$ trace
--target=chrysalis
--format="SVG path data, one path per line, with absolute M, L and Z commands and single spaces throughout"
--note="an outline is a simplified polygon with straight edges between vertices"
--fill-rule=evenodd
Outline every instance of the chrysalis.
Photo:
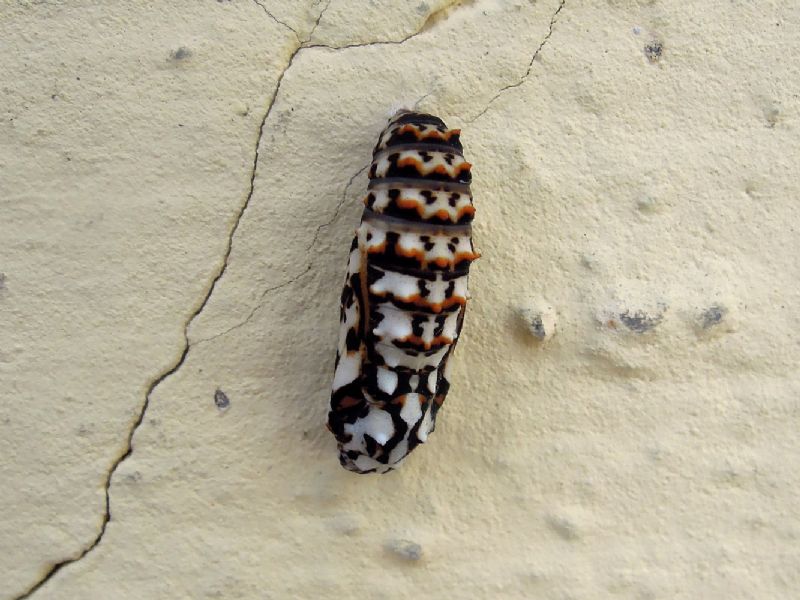
M 344 468 L 359 473 L 383 473 L 398 467 L 405 457 L 434 430 L 436 416 L 450 387 L 449 362 L 463 323 L 470 263 L 479 256 L 472 246 L 471 227 L 474 211 L 470 189 L 470 164 L 464 160 L 458 129 L 448 130 L 442 120 L 432 115 L 401 110 L 390 119 L 374 149 L 362 220 L 352 244 L 341 303 L 341 323 L 328 424 L 338 442 L 340 462 Z

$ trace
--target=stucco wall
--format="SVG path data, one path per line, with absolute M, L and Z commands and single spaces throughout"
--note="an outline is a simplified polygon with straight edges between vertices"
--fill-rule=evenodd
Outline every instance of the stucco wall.
M 800 586 L 800 443 L 798 170 L 800 6 L 790 0 L 763 2 L 648 0 L 371 0 L 187 0 L 164 2 L 4 2 L 0 8 L 0 415 L 0 597 L 48 599 L 274 598 L 792 598 Z M 371 150 L 391 106 L 400 102 L 437 114 L 461 130 L 467 156 L 474 165 L 475 239 L 484 257 L 473 266 L 467 323 L 454 360 L 454 382 L 434 435 L 395 474 L 360 477 L 342 470 L 324 423 L 337 334 L 338 301 L 349 243 L 359 215 Z

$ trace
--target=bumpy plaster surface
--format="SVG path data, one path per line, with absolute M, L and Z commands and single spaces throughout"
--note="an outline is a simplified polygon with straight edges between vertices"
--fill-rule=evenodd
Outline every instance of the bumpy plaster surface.
M 800 582 L 794 492 L 798 486 L 798 330 L 797 137 L 796 55 L 800 11 L 787 2 L 754 7 L 718 2 L 378 2 L 253 0 L 116 6 L 18 4 L 0 17 L 0 129 L 3 348 L 2 450 L 4 477 L 0 564 L 3 598 L 193 598 L 433 597 L 790 597 Z M 337 326 L 337 300 L 371 149 L 390 104 L 400 101 L 437 113 L 458 127 L 475 166 L 476 238 L 484 254 L 471 280 L 473 302 L 455 362 L 454 384 L 430 446 L 390 477 L 356 477 L 340 469 L 324 423 Z

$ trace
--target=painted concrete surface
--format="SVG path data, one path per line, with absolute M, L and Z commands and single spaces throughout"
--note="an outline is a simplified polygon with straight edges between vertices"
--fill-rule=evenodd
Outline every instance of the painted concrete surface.
M 0 499 L 0 598 L 345 598 L 792 598 L 800 584 L 800 515 L 795 498 L 800 482 L 798 185 L 800 7 L 791 2 L 561 1 L 192 1 L 151 3 L 6 3 L 0 10 L 0 390 Z M 474 265 L 467 322 L 454 361 L 454 383 L 435 432 L 396 474 L 358 477 L 339 468 L 333 438 L 324 428 L 338 323 L 338 301 L 351 234 L 358 220 L 371 150 L 392 106 L 402 104 L 435 113 L 463 131 L 464 148 L 474 166 L 475 237 L 484 257 Z

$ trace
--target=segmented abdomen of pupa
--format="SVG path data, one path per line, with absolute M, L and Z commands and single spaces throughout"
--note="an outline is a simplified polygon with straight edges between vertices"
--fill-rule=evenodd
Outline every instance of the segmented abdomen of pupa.
M 436 116 L 402 110 L 392 116 L 374 148 L 364 212 L 352 244 L 341 302 L 341 323 L 328 424 L 337 439 L 341 466 L 358 473 L 385 472 L 396 468 L 417 445 L 426 442 L 450 386 L 450 359 L 463 324 L 469 265 L 478 256 L 472 245 L 471 227 L 474 211 L 470 189 L 470 164 L 464 160 L 458 129 L 449 130 Z

